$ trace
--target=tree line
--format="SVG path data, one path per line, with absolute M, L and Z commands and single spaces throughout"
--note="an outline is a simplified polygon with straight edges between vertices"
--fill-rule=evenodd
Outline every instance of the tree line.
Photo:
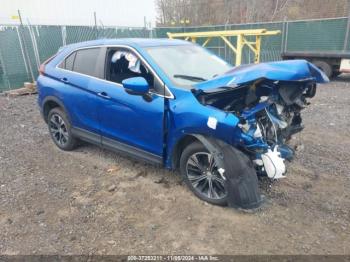
M 304 19 L 327 18 L 348 16 L 349 0 L 155 0 L 157 12 L 157 26 L 192 26 L 207 25 L 224 24 L 247 23 Z

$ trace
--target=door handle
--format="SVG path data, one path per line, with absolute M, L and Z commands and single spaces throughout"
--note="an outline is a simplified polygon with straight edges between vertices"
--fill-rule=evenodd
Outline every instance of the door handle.
M 110 99 L 110 98 L 106 92 L 100 92 L 96 94 L 101 97 L 106 99 Z
M 69 83 L 68 79 L 66 77 L 62 77 L 64 78 L 61 78 L 61 81 L 67 84 L 68 83 Z

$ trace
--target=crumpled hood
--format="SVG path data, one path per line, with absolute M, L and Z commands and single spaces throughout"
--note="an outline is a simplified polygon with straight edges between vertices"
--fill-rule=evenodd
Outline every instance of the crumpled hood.
M 227 72 L 210 80 L 193 85 L 196 89 L 207 90 L 223 87 L 235 87 L 245 83 L 260 79 L 268 79 L 274 81 L 298 81 L 313 80 L 319 83 L 324 83 L 329 82 L 328 77 L 320 70 L 315 66 L 305 60 L 284 60 L 286 61 L 271 62 L 238 66 Z

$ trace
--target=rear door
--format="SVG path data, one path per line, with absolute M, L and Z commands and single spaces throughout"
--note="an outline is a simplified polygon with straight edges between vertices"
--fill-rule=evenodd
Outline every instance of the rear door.
M 98 134 L 99 132 L 99 121 L 97 112 L 99 101 L 95 86 L 90 81 L 96 77 L 101 77 L 100 73 L 99 62 L 103 54 L 102 49 L 103 48 L 96 47 L 92 48 L 84 48 L 73 52 L 58 66 L 60 73 L 59 80 L 65 84 L 66 88 L 70 92 L 61 92 L 65 96 L 63 100 L 68 111 L 74 128 L 82 131 L 86 131 Z M 91 141 L 94 142 L 100 142 L 100 137 L 101 136 L 92 136 L 99 141 Z

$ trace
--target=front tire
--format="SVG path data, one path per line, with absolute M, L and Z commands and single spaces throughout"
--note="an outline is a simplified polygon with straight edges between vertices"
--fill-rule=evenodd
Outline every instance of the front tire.
M 225 186 L 225 182 L 218 171 L 217 165 L 212 154 L 208 151 L 204 145 L 199 142 L 195 142 L 186 147 L 181 156 L 180 161 L 180 170 L 185 182 L 191 191 L 200 199 L 212 204 L 224 206 L 227 205 L 227 191 Z
M 77 146 L 77 142 L 76 138 L 72 135 L 71 129 L 71 125 L 65 112 L 59 108 L 55 108 L 51 109 L 48 115 L 48 121 L 47 121 L 50 134 L 50 135 L 56 146 L 63 150 L 67 151 L 71 151 L 72 150 Z

